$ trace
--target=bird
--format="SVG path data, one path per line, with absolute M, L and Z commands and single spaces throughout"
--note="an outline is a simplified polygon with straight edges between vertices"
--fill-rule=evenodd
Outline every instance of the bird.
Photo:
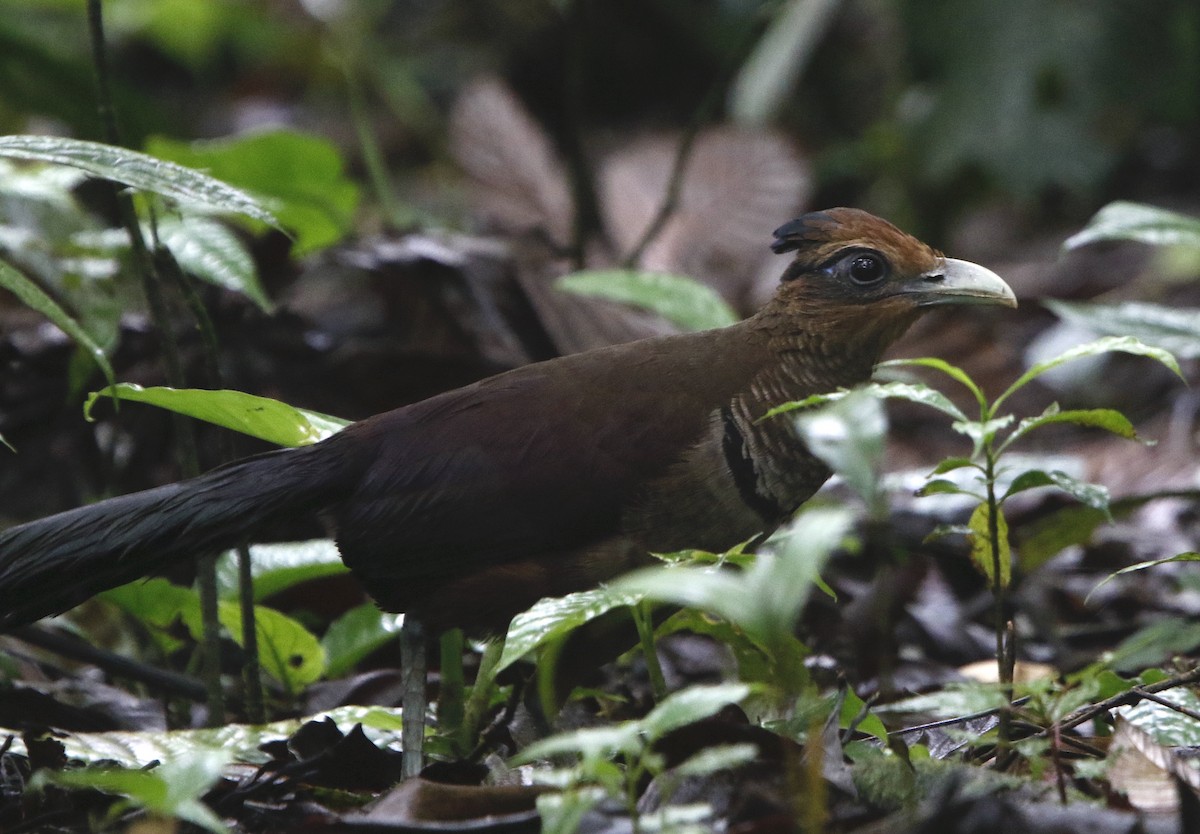
M 777 228 L 771 247 L 778 254 L 793 253 L 773 297 L 753 316 L 725 328 L 644 339 L 533 363 L 363 420 L 314 445 L 273 451 L 229 463 L 195 478 L 101 501 L 0 532 L 0 632 L 69 609 L 108 588 L 136 580 L 177 561 L 246 543 L 316 517 L 327 527 L 345 562 L 382 609 L 406 613 L 434 631 L 457 627 L 492 633 L 539 599 L 587 589 L 647 562 L 649 553 L 695 548 L 719 552 L 782 525 L 830 476 L 830 470 L 805 447 L 788 419 L 763 418 L 772 406 L 866 382 L 886 349 L 927 310 L 947 303 L 1016 306 L 1015 294 L 999 276 L 982 266 L 946 256 L 878 216 L 845 207 L 810 212 Z

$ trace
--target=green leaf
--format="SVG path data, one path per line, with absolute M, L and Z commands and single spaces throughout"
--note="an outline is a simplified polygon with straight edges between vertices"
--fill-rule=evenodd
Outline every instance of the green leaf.
M 48 295 L 16 269 L 4 261 L 0 261 L 0 286 L 12 292 L 22 303 L 43 315 L 73 340 L 96 363 L 111 386 L 116 382 L 111 364 L 101 348 L 92 338 L 85 329 Z
M 220 834 L 228 830 L 215 813 L 200 799 L 220 777 L 223 769 L 230 759 L 229 753 L 221 749 L 196 749 L 190 756 L 168 760 L 153 770 L 137 770 L 106 768 L 56 771 L 40 770 L 32 786 L 38 789 L 50 784 L 65 788 L 92 789 L 126 797 L 128 804 L 159 816 L 182 820 Z
M 870 383 L 854 388 L 822 394 L 812 395 L 802 400 L 789 402 L 773 407 L 761 419 L 766 419 L 788 412 L 837 402 L 857 392 L 883 399 L 900 399 L 933 408 L 957 420 L 967 421 L 966 415 L 943 394 L 935 389 L 920 383 L 896 382 Z
M 1012 556 L 1008 536 L 1008 526 L 1002 509 L 997 509 L 996 522 L 996 542 L 992 540 L 989 528 L 991 515 L 988 503 L 984 502 L 978 505 L 970 518 L 968 525 L 972 532 L 970 539 L 972 560 L 985 576 L 993 587 L 1007 588 L 1011 581 Z M 995 575 L 998 561 L 999 576 Z
M 1051 404 L 1040 416 L 1023 419 L 1005 441 L 1001 449 L 1006 448 L 1030 432 L 1044 425 L 1066 423 L 1088 427 L 1099 428 L 1129 439 L 1138 439 L 1136 431 L 1130 421 L 1122 414 L 1115 410 L 1102 408 L 1061 411 L 1056 404 Z
M 164 651 L 172 651 L 180 645 L 180 641 L 171 633 L 177 620 L 185 623 L 198 623 L 200 619 L 199 598 L 195 592 L 160 577 L 138 580 L 103 592 L 100 597 L 136 619 L 146 627 L 149 634 Z
M 917 497 L 923 497 L 938 494 L 974 495 L 970 491 L 963 489 L 960 485 L 953 481 L 945 479 L 936 479 L 928 482 L 916 491 Z
M 146 145 L 149 152 L 164 159 L 208 171 L 214 176 L 257 195 L 270 205 L 278 218 L 278 224 L 295 234 L 294 254 L 301 255 L 335 244 L 350 231 L 359 198 L 359 188 L 345 175 L 344 164 L 336 147 L 329 140 L 291 130 L 276 129 L 230 138 L 190 142 L 182 142 L 160 137 L 151 137 Z
M 97 399 L 102 396 L 149 404 L 199 419 L 280 445 L 292 447 L 316 443 L 349 425 L 349 421 L 297 408 L 275 400 L 232 390 L 177 389 L 167 387 L 144 387 L 128 383 L 121 383 L 108 389 L 90 394 L 85 405 L 85 415 L 89 415 Z
M 951 427 L 955 431 L 968 437 L 972 441 L 975 455 L 979 455 L 986 445 L 994 443 L 995 434 L 1013 422 L 1015 415 L 1007 414 L 1000 417 L 982 422 L 970 420 L 954 422 Z
M 243 294 L 265 312 L 271 312 L 273 306 L 259 281 L 254 261 L 242 241 L 224 225 L 216 220 L 201 216 L 192 215 L 187 217 L 163 216 L 156 223 L 158 236 L 184 270 L 211 284 Z
M 241 214 L 276 227 L 281 224 L 274 215 L 247 193 L 193 169 L 127 149 L 89 141 L 50 136 L 13 135 L 0 137 L 0 156 L 58 164 L 78 168 L 93 175 L 157 194 L 185 205 L 214 211 Z
M 638 722 L 645 739 L 652 744 L 671 731 L 707 718 L 718 712 L 726 706 L 743 700 L 750 692 L 750 687 L 741 683 L 725 683 L 710 686 L 699 685 L 691 686 L 670 695 Z
M 673 773 L 679 776 L 704 776 L 750 764 L 758 758 L 758 749 L 756 745 L 748 743 L 736 743 L 734 744 L 721 744 L 705 747 L 672 769 Z
M 260 661 L 264 670 L 282 684 L 289 695 L 294 695 L 320 678 L 325 669 L 325 652 L 317 638 L 294 619 L 276 610 L 261 606 L 255 606 L 255 622 Z M 221 623 L 237 643 L 242 645 L 242 617 L 239 603 L 232 601 L 221 601 L 217 607 Z
M 865 501 L 871 518 L 881 518 L 887 513 L 887 499 L 880 474 L 882 466 L 887 425 L 886 415 L 879 399 L 855 390 L 844 398 L 817 409 L 804 411 L 794 418 L 796 429 L 809 451 L 844 479 L 847 485 Z
M 321 639 L 321 643 L 328 661 L 325 673 L 328 678 L 335 679 L 348 674 L 359 662 L 381 647 L 395 640 L 403 620 L 403 615 L 382 612 L 373 602 L 366 602 L 348 611 L 332 622 Z
M 961 384 L 969 390 L 981 407 L 986 408 L 986 400 L 981 390 L 965 371 L 941 359 L 934 357 L 922 357 L 916 358 L 891 360 L 880 363 L 877 367 L 881 368 L 904 367 L 925 367 L 936 370 L 948 376 Z
M 1183 748 L 1195 748 L 1200 746 L 1200 721 L 1169 706 L 1149 700 L 1143 700 L 1136 704 L 1113 710 L 1120 716 L 1151 736 L 1155 741 L 1172 749 Z M 1195 714 L 1200 713 L 1200 697 L 1191 688 L 1177 687 L 1156 694 L 1161 698 Z
M 1113 240 L 1127 240 L 1160 246 L 1185 246 L 1200 250 L 1200 219 L 1152 206 L 1130 202 L 1116 201 L 1102 208 L 1089 222 L 1085 228 L 1068 239 L 1063 246 L 1067 249 L 1075 249 L 1098 241 Z
M 951 457 L 945 459 L 934 468 L 930 475 L 941 475 L 959 469 L 976 465 L 972 459 L 967 457 Z
M 250 546 L 251 566 L 255 601 L 261 601 L 305 581 L 348 573 L 334 542 L 328 539 Z M 217 575 L 219 594 L 226 599 L 236 598 L 239 587 L 237 557 L 236 552 L 228 551 L 218 560 Z
M 575 593 L 559 598 L 542 599 L 528 610 L 516 616 L 509 627 L 502 655 L 496 669 L 498 673 L 532 652 L 565 636 L 583 624 L 615 608 L 633 606 L 642 600 L 641 595 L 614 587 L 603 586 L 594 590 Z
M 605 299 L 646 308 L 686 330 L 703 330 L 727 326 L 736 322 L 739 318 L 718 293 L 710 287 L 688 277 L 670 274 L 624 270 L 592 270 L 574 273 L 560 278 L 557 284 L 558 288 L 580 295 Z
M 1134 338 L 1126 336 L 1108 336 L 1071 348 L 1056 357 L 1036 364 L 1028 370 L 1002 394 L 995 401 L 992 406 L 993 410 L 998 409 L 1000 404 L 1026 384 L 1047 371 L 1074 360 L 1114 352 L 1120 352 L 1152 358 L 1164 365 L 1183 380 L 1183 375 L 1174 357 L 1163 349 L 1150 346 Z
M 1200 359 L 1200 310 L 1193 308 L 1170 307 L 1142 302 L 1123 302 L 1115 304 L 1101 304 L 1090 302 L 1069 302 L 1047 299 L 1042 303 L 1062 319 L 1102 335 L 1117 336 L 1130 336 L 1165 350 L 1182 359 Z
M 1119 576 L 1148 569 L 1173 562 L 1189 562 L 1200 561 L 1200 553 L 1193 551 L 1187 551 L 1173 556 L 1161 559 L 1141 562 L 1121 569 L 1110 574 L 1093 588 L 1085 599 L 1085 603 L 1102 587 Z
M 1081 481 L 1061 471 L 1027 470 L 1014 479 L 1002 498 L 1001 503 L 1009 497 L 1029 489 L 1048 486 L 1054 486 L 1066 492 L 1084 505 L 1100 511 L 1110 518 L 1109 513 L 1110 494 L 1106 487 Z
M 537 760 L 565 754 L 575 754 L 585 761 L 606 760 L 619 754 L 634 755 L 642 748 L 641 729 L 637 721 L 627 721 L 612 726 L 590 727 L 548 737 L 532 744 L 519 753 L 511 762 L 515 765 L 526 764 Z
M 886 727 L 879 717 L 868 710 L 866 703 L 862 700 L 852 688 L 847 687 L 841 700 L 841 708 L 839 718 L 841 728 L 849 728 L 852 722 L 857 721 L 856 729 L 875 737 L 886 745 L 888 741 L 888 732 Z
M 1018 551 L 1021 567 L 1028 572 L 1040 567 L 1068 546 L 1084 543 L 1089 540 L 1097 527 L 1106 520 L 1106 512 L 1086 506 L 1070 506 L 1057 511 L 1033 523 L 1021 543 Z

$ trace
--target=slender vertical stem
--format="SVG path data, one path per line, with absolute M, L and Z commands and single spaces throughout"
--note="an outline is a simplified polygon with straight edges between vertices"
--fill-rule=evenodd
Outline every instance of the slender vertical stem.
M 1006 702 L 1005 708 L 1000 711 L 998 729 L 998 748 L 997 763 L 1004 760 L 1010 738 L 1011 712 L 1008 706 L 1013 701 L 1013 672 L 1015 656 L 1007 620 L 1007 587 L 1003 579 L 999 519 L 1000 508 L 995 489 L 996 473 L 996 458 L 990 441 L 985 448 L 988 515 L 988 531 L 992 560 L 992 588 L 994 599 L 993 626 L 994 624 L 998 677 Z
M 168 381 L 174 387 L 185 387 L 185 380 L 182 363 L 170 324 L 169 312 L 152 258 L 147 248 L 131 196 L 114 183 L 112 189 L 121 222 L 129 238 L 134 265 L 140 277 L 150 314 L 162 340 L 163 355 Z M 208 723 L 217 726 L 224 720 L 224 699 L 220 681 L 219 628 L 214 582 L 206 582 L 204 577 L 213 575 L 213 558 L 200 559 L 200 596 L 204 633 L 204 650 L 203 675 L 208 693 Z M 102 0 L 87 0 L 87 12 L 94 70 L 96 75 L 98 113 L 105 142 L 117 146 L 122 144 L 109 84 Z M 172 413 L 172 418 L 183 475 L 190 477 L 199 473 L 198 455 L 192 426 L 184 416 Z
M 243 543 L 236 548 L 239 584 L 239 596 L 243 633 L 243 648 L 245 656 L 242 669 L 246 721 L 251 724 L 264 724 L 266 720 L 258 645 L 251 559 L 248 546 Z
M 664 675 L 657 653 L 654 639 L 653 626 L 649 612 L 649 604 L 643 601 L 632 607 L 631 612 L 638 632 L 641 648 L 644 655 L 650 681 L 652 693 L 656 703 L 661 701 L 667 696 L 667 688 Z
M 440 734 L 449 740 L 453 754 L 457 757 L 464 757 L 473 744 L 473 739 L 466 736 L 464 724 L 465 718 L 465 685 L 463 663 L 464 639 L 461 629 L 449 629 L 441 635 L 439 644 L 440 654 L 440 674 L 439 679 L 437 721 Z

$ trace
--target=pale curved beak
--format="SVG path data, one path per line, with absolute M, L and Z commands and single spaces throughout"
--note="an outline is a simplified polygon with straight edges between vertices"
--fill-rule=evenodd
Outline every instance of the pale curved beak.
M 928 271 L 909 283 L 901 290 L 902 294 L 913 296 L 917 306 L 928 306 L 944 304 L 987 304 L 1016 308 L 1017 300 L 1010 286 L 994 272 L 971 262 L 950 258 L 943 258 L 935 269 Z

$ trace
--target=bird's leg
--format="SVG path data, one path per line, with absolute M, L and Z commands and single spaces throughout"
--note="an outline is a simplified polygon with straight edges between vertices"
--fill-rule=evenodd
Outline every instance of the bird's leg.
M 424 734 L 426 714 L 426 650 L 425 629 L 422 623 L 406 614 L 400 630 L 402 681 L 402 759 L 401 763 L 402 777 L 406 779 L 418 775 L 422 768 Z

